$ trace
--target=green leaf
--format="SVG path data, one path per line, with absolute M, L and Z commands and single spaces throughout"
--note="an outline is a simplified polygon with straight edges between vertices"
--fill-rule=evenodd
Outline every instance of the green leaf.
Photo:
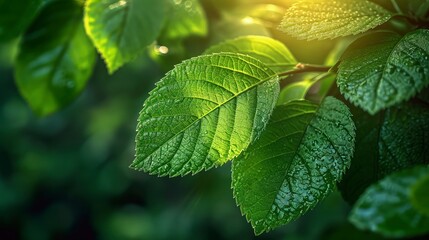
M 301 100 L 305 99 L 306 94 L 313 84 L 313 79 L 315 78 L 307 78 L 309 79 L 300 80 L 302 81 L 292 83 L 283 88 L 280 93 L 279 96 L 277 103 L 279 105 L 287 103 L 291 101 L 297 100 Z
M 350 38 L 344 38 L 346 39 L 342 39 L 336 43 L 325 59 L 324 64 L 328 66 L 333 66 L 330 71 L 331 72 L 336 72 L 337 70 L 338 62 L 344 52 L 350 44 L 351 42 Z M 319 89 L 317 91 L 318 96 L 322 99 L 326 96 L 327 96 L 330 91 L 335 84 L 336 82 L 336 74 L 332 74 L 327 78 L 322 81 L 321 81 Z
M 358 109 L 351 108 L 357 129 L 355 154 L 350 168 L 346 173 L 339 185 L 343 198 L 353 204 L 365 190 L 369 186 L 393 172 L 419 164 L 429 164 L 429 149 L 426 144 L 429 140 L 429 108 L 423 104 L 419 104 L 414 102 L 400 105 L 389 109 L 374 116 L 372 116 Z
M 328 195 L 349 165 L 353 153 L 355 132 L 354 125 L 348 108 L 341 102 L 329 96 L 320 106 L 307 101 L 294 101 L 284 105 L 277 106 L 265 130 L 259 139 L 250 145 L 248 149 L 233 162 L 232 171 L 232 186 L 237 203 L 254 228 L 256 235 L 287 223 L 295 219 L 314 207 L 317 203 Z
M 164 20 L 164 1 L 154 0 L 87 0 L 84 19 L 86 31 L 96 47 L 103 57 L 108 67 L 109 73 L 113 73 L 124 64 L 134 59 L 144 52 L 147 46 L 153 42 L 158 36 L 161 30 Z
M 429 200 L 429 174 L 424 178 L 420 179 L 416 184 L 414 184 L 411 190 L 411 201 L 414 207 L 422 214 L 429 218 L 429 204 L 428 206 Z
M 23 37 L 20 45 L 20 49 L 16 60 L 15 73 L 16 82 L 21 94 L 29 104 L 35 113 L 42 116 L 52 113 L 67 105 L 77 97 L 82 91 L 86 85 L 88 79 L 91 75 L 96 55 L 95 50 L 85 33 L 82 21 L 82 9 L 73 1 L 53 1 L 42 10 L 39 16 L 30 27 Z
M 221 53 L 196 57 L 179 64 L 162 79 L 146 101 L 140 115 L 137 130 L 136 158 L 131 167 L 138 170 L 143 170 L 151 174 L 175 176 L 202 171 L 224 163 L 239 155 L 253 141 L 258 137 L 264 128 L 275 105 L 279 90 L 278 76 L 261 62 L 249 56 L 239 54 Z
M 225 41 L 207 49 L 204 54 L 218 53 L 223 52 L 229 52 L 245 54 L 253 57 L 259 60 L 263 63 L 268 66 L 273 70 L 278 73 L 285 71 L 285 69 L 292 69 L 297 63 L 297 62 L 289 50 L 285 45 L 280 42 L 269 37 L 259 36 L 245 36 Z
M 388 21 L 392 16 L 392 14 L 380 6 L 369 1 L 365 0 L 338 0 L 334 1 L 328 0 L 300 0 L 287 10 L 280 27 L 281 30 L 291 35 L 300 39 L 312 40 L 317 39 L 331 39 L 342 36 L 352 35 L 364 32 L 380 25 Z
M 221 20 L 214 22 L 213 26 L 210 32 L 212 33 L 211 40 L 212 44 L 216 44 L 223 41 L 243 36 L 253 35 L 264 36 L 270 37 L 271 35 L 267 28 L 263 24 L 262 22 L 256 19 L 249 17 L 240 18 L 236 16 L 225 15 Z
M 409 237 L 429 232 L 429 216 L 421 213 L 412 203 L 413 199 L 425 198 L 428 192 L 417 192 L 412 190 L 421 183 L 425 183 L 429 177 L 429 169 L 426 165 L 413 168 L 398 172 L 385 178 L 378 183 L 373 185 L 363 194 L 354 207 L 349 218 L 352 223 L 361 229 L 368 229 L 372 231 L 377 232 L 389 237 Z M 427 201 L 424 206 L 427 208 Z M 427 185 L 424 187 L 427 189 Z
M 394 105 L 404 101 L 412 97 L 429 84 L 429 30 L 424 29 L 420 29 L 409 33 L 402 37 L 396 33 L 382 32 L 367 35 L 354 42 L 345 53 L 339 66 L 337 82 L 341 92 L 348 100 L 372 114 L 376 113 L 380 110 Z
M 167 2 L 170 8 L 169 15 L 161 35 L 163 39 L 182 39 L 186 38 L 190 36 L 206 36 L 208 31 L 207 22 L 206 18 L 205 13 L 199 1 L 200 0 L 168 0 Z
M 26 0 L 19 0 L 15 1 L 5 0 L 0 0 L 0 41 L 6 41 L 19 36 L 31 23 L 36 16 L 40 9 L 43 3 L 43 0 L 34 0 L 30 1 Z
M 330 81 L 335 80 L 335 75 L 330 73 L 325 73 L 321 74 L 317 74 L 319 75 L 311 74 L 306 75 L 304 79 L 297 82 L 292 83 L 283 88 L 280 93 L 279 96 L 277 104 L 283 104 L 294 100 L 298 100 L 305 99 L 305 97 L 309 91 L 317 82 L 321 81 L 325 82 L 326 81 Z
M 282 19 L 285 11 L 284 0 L 277 0 L 281 3 L 269 2 L 271 3 L 261 3 L 261 1 L 252 1 L 254 2 L 248 1 L 241 1 L 241 3 L 238 3 L 238 6 L 232 9 L 228 9 L 228 11 L 221 12 L 225 15 L 228 15 L 243 18 L 247 20 L 251 20 L 252 19 L 261 23 L 266 27 L 274 30 L 277 29 L 279 23 Z
M 427 14 L 429 10 L 429 0 L 420 0 L 416 1 L 404 0 L 394 0 L 398 2 L 399 7 L 401 7 L 403 13 L 411 15 L 421 19 L 428 19 Z

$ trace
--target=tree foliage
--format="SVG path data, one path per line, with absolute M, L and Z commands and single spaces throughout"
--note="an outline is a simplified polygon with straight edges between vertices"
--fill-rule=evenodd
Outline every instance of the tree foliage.
M 9 12 L 0 16 L 0 40 L 5 41 L 20 36 L 18 53 L 15 62 L 16 84 L 21 94 L 36 114 L 46 116 L 63 108 L 80 95 L 87 83 L 95 64 L 97 50 L 111 74 L 143 54 L 150 54 L 155 61 L 162 62 L 161 55 L 171 54 L 173 63 L 181 62 L 170 69 L 150 93 L 139 115 L 136 140 L 136 156 L 130 168 L 161 176 L 180 176 L 197 173 L 232 161 L 232 188 L 237 204 L 257 234 L 269 231 L 296 219 L 313 208 L 338 186 L 345 200 L 354 205 L 349 220 L 357 227 L 396 237 L 408 237 L 428 232 L 428 207 L 424 204 L 427 199 L 429 154 L 427 150 L 429 110 L 428 94 L 429 74 L 429 2 L 424 0 L 409 1 L 393 0 L 295 0 L 283 5 L 274 0 L 265 5 L 244 6 L 224 13 L 221 4 L 214 6 L 198 0 L 46 0 L 32 2 L 21 9 L 18 2 L 2 1 L 0 5 Z M 322 66 L 319 62 L 302 62 L 295 49 L 285 44 L 288 36 L 304 40 L 329 40 L 337 44 Z M 205 51 L 188 53 L 190 41 L 207 43 Z M 208 20 L 214 13 L 216 8 L 223 20 L 215 24 Z M 14 24 L 11 16 L 21 12 L 25 14 Z

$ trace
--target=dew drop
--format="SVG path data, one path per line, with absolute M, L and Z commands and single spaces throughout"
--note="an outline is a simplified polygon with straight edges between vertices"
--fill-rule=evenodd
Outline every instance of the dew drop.
M 392 65 L 388 65 L 387 69 L 387 73 L 389 74 L 393 74 L 395 72 L 396 68 L 396 67 Z

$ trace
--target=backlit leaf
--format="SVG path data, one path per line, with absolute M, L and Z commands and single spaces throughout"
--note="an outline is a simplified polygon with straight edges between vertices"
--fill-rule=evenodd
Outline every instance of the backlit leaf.
M 253 35 L 262 36 L 266 36 L 268 37 L 272 35 L 267 28 L 263 24 L 260 20 L 250 17 L 241 17 L 226 15 L 220 20 L 215 22 L 210 32 L 211 32 L 212 44 L 223 42 L 223 41 L 243 36 Z
M 416 201 L 421 204 L 424 199 L 427 199 L 428 192 L 416 191 L 416 188 L 428 189 L 427 185 L 421 185 L 429 182 L 429 169 L 426 165 L 413 168 L 398 172 L 385 178 L 367 189 L 354 206 L 349 219 L 356 226 L 362 229 L 366 229 L 377 232 L 389 237 L 409 237 L 429 232 L 429 215 L 426 215 L 420 211 L 420 205 L 414 205 Z M 427 208 L 427 202 L 425 202 L 422 208 Z
M 43 116 L 55 112 L 71 102 L 80 94 L 86 85 L 88 78 L 90 77 L 95 60 L 95 50 L 85 33 L 82 21 L 82 7 L 73 1 L 53 1 L 43 9 L 39 16 L 24 35 L 20 44 L 20 49 L 16 61 L 15 73 L 16 81 L 20 92 L 27 101 L 33 110 L 39 115 Z
M 342 57 L 338 72 L 337 82 L 342 94 L 349 100 L 356 105 L 373 114 L 384 108 L 389 107 L 406 100 L 415 95 L 426 86 L 429 84 L 429 30 L 424 29 L 420 29 L 409 33 L 402 37 L 396 33 L 384 32 L 379 32 L 362 37 L 352 44 Z
M 364 32 L 384 23 L 390 19 L 392 14 L 380 6 L 367 0 L 313 0 L 300 0 L 287 10 L 280 27 L 280 29 L 291 35 L 300 39 L 312 40 L 315 39 L 330 39 L 338 37 L 356 34 Z
M 84 21 L 86 30 L 94 44 L 105 60 L 110 73 L 114 72 L 124 64 L 134 59 L 144 52 L 149 44 L 155 41 L 161 30 L 164 19 L 164 0 L 88 0 L 86 4 Z
M 353 153 L 355 132 L 354 125 L 349 111 L 343 103 L 329 96 L 319 106 L 308 101 L 294 101 L 276 107 L 266 128 L 259 139 L 252 144 L 243 154 L 233 161 L 232 172 L 232 186 L 237 203 L 254 228 L 256 235 L 294 220 L 312 208 L 330 192 L 348 167 Z
M 167 3 L 169 3 L 170 8 L 168 17 L 166 23 L 162 32 L 162 38 L 167 39 L 182 39 L 193 35 L 196 36 L 204 36 L 207 34 L 208 30 L 206 17 L 203 9 L 199 1 L 200 0 L 168 0 Z
M 316 75 L 314 74 L 309 74 L 305 75 L 304 79 L 290 84 L 283 88 L 280 93 L 278 100 L 278 104 L 283 104 L 289 102 L 289 101 L 305 99 L 305 97 L 309 91 L 314 85 L 320 81 L 323 83 L 326 81 L 331 81 L 335 80 L 335 75 L 330 73 L 325 73 Z
M 272 69 L 277 72 L 281 72 L 291 68 L 295 67 L 297 62 L 291 53 L 286 47 L 285 45 L 280 42 L 269 37 L 259 36 L 244 36 L 240 37 L 220 43 L 211 47 L 205 51 L 205 54 L 225 52 L 231 52 L 245 54 L 253 57 L 259 60 L 268 66 Z
M 146 101 L 139 118 L 137 138 L 136 157 L 131 167 L 151 174 L 175 176 L 198 172 L 226 162 L 239 155 L 253 141 L 258 137 L 264 128 L 275 105 L 279 90 L 278 76 L 261 62 L 254 58 L 239 54 L 222 53 L 202 56 L 190 59 L 178 65 L 159 82 Z

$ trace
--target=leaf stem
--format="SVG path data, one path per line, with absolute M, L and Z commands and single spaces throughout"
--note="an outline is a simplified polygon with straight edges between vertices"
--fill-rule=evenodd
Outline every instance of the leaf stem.
M 328 72 L 331 68 L 331 66 L 320 65 L 308 64 L 299 63 L 295 65 L 295 66 L 292 70 L 286 71 L 279 74 L 280 77 L 298 73 L 315 72 Z

